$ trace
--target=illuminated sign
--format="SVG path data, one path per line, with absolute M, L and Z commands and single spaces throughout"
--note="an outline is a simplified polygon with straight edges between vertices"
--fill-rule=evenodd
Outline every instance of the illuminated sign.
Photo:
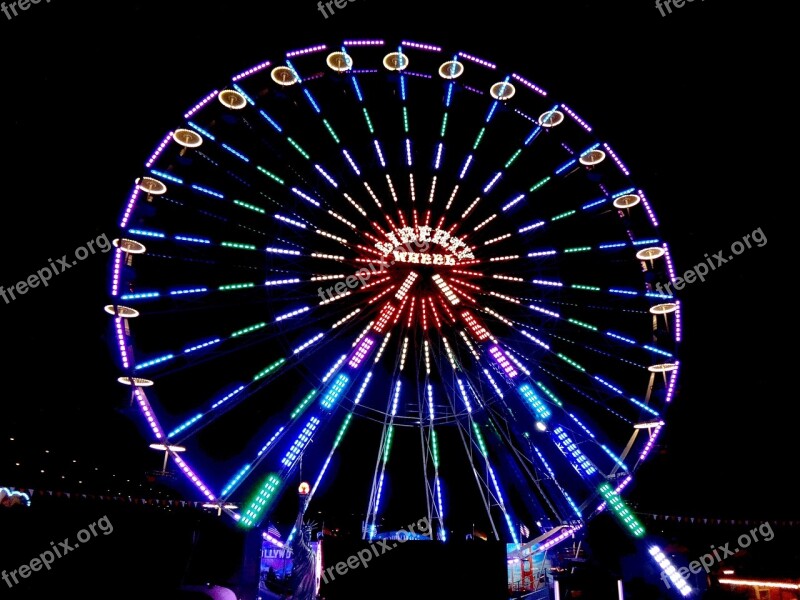
M 444 230 L 427 226 L 420 226 L 416 228 L 408 227 L 400 228 L 396 233 L 392 232 L 385 234 L 390 241 L 376 243 L 375 247 L 385 256 L 393 253 L 396 261 L 429 264 L 456 265 L 456 259 L 475 259 L 471 248 L 463 241 Z M 447 254 L 425 254 L 432 244 L 447 250 Z M 413 252 L 415 248 L 424 252 Z M 408 251 L 404 252 L 400 248 L 404 248 Z
M 456 265 L 456 259 L 453 255 L 432 254 L 409 252 L 394 251 L 393 255 L 395 262 L 408 263 L 424 264 L 443 265 L 447 265 L 451 266 Z

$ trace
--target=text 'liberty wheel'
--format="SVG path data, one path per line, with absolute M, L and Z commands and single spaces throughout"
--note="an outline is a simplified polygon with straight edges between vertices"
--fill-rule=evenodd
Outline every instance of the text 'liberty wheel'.
M 547 543 L 556 544 L 608 505 L 635 537 L 645 532 L 619 495 L 658 438 L 676 385 L 681 306 L 674 298 L 655 292 L 655 284 L 672 279 L 670 254 L 645 193 L 634 184 L 622 159 L 573 110 L 527 79 L 470 54 L 408 41 L 346 40 L 341 45 L 306 48 L 251 68 L 199 101 L 147 160 L 124 210 L 114 255 L 110 306 L 124 384 L 128 385 L 145 419 L 150 440 L 165 449 L 205 501 L 227 509 L 244 526 L 256 526 L 294 494 L 301 466 L 318 498 L 345 497 L 363 513 L 363 536 L 374 537 L 387 517 L 400 527 L 427 514 L 440 541 L 464 522 L 482 522 L 494 538 L 519 543 L 521 531 L 554 532 Z

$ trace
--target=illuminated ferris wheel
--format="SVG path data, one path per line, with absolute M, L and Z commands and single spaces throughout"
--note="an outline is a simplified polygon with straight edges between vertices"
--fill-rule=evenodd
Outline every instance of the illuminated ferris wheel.
M 655 444 L 677 384 L 680 302 L 654 288 L 673 277 L 670 254 L 645 193 L 632 180 L 623 159 L 575 111 L 526 78 L 471 54 L 408 41 L 349 40 L 286 53 L 240 73 L 192 107 L 145 162 L 123 211 L 113 259 L 109 306 L 121 374 L 144 418 L 149 441 L 165 451 L 202 499 L 232 514 L 244 527 L 258 526 L 295 488 L 300 464 L 311 485 L 310 497 L 334 493 L 338 480 L 347 480 L 353 504 L 363 504 L 363 535 L 370 538 L 380 533 L 383 513 L 405 514 L 409 523 L 427 513 L 436 539 L 447 539 L 451 507 L 473 500 L 493 537 L 517 544 L 531 528 L 544 549 L 567 537 L 608 506 L 635 538 L 645 532 L 619 495 Z

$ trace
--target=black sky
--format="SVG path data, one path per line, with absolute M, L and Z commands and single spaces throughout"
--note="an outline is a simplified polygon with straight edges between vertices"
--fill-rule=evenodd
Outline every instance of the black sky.
M 355 1 L 326 20 L 311 0 L 287 2 L 54 2 L 34 5 L 11 21 L 0 14 L 2 197 L 0 220 L 0 284 L 8 287 L 63 254 L 116 227 L 118 215 L 141 161 L 190 105 L 233 73 L 290 49 L 357 36 L 397 36 L 465 49 L 527 76 L 566 101 L 614 145 L 653 204 L 681 272 L 760 227 L 769 243 L 748 251 L 681 293 L 685 317 L 681 383 L 660 451 L 641 472 L 632 494 L 643 510 L 671 514 L 796 518 L 797 502 L 782 484 L 796 463 L 793 372 L 788 369 L 794 328 L 777 266 L 787 260 L 781 250 L 791 195 L 783 191 L 776 138 L 784 115 L 771 110 L 780 92 L 773 78 L 781 59 L 769 37 L 757 42 L 753 32 L 771 29 L 781 18 L 780 13 L 697 0 L 663 18 L 650 2 L 619 2 L 493 3 Z M 160 466 L 125 413 L 125 401 L 105 337 L 106 258 L 94 257 L 8 305 L 0 301 L 3 389 L 0 405 L 0 485 L 27 485 L 50 489 L 137 489 L 145 471 Z

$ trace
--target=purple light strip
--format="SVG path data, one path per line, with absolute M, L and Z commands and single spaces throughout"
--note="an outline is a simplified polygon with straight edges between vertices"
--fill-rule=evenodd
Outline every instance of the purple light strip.
M 651 436 L 640 455 L 639 460 L 641 461 L 645 459 L 648 455 L 652 449 L 658 436 L 662 430 L 662 426 L 659 426 Z
M 219 94 L 219 90 L 214 90 L 201 100 L 183 116 L 188 119 L 198 111 L 204 106 L 212 100 Z
M 547 92 L 533 83 L 527 80 L 515 73 L 512 73 L 511 77 L 542 96 L 547 97 Z
M 669 403 L 671 402 L 675 392 L 677 380 L 678 372 L 679 369 L 675 369 L 675 370 L 671 372 L 668 387 L 667 389 L 666 402 Z
M 464 85 L 464 88 L 470 91 L 479 95 L 484 95 L 483 91 L 473 87 L 472 86 Z
M 549 540 L 535 550 L 537 553 L 546 551 L 555 545 L 567 538 L 573 535 L 576 531 L 582 527 L 581 525 L 574 527 L 570 527 L 556 537 Z
M 522 117 L 538 125 L 538 119 L 535 118 L 530 116 L 516 108 L 513 111 Z
M 491 69 L 497 69 L 496 65 L 488 61 L 479 58 L 467 53 L 463 52 L 459 52 L 456 54 L 460 57 Z
M 620 494 L 628 485 L 632 480 L 632 476 L 629 475 L 625 480 L 623 480 L 621 484 L 615 489 L 615 493 Z
M 461 171 L 459 177 L 460 180 L 463 180 L 471 163 L 473 159 L 473 155 L 471 153 L 467 158 Z
M 210 490 L 200 479 L 183 459 L 178 455 L 172 452 L 172 457 L 187 477 L 203 494 L 208 500 L 213 502 L 217 499 Z
M 626 166 L 616 154 L 610 146 L 609 144 L 603 142 L 603 146 L 614 161 L 618 167 L 626 176 L 631 174 Z
M 632 481 L 632 476 L 628 475 L 619 485 L 614 491 L 615 494 L 619 495 L 622 490 Z M 601 512 L 605 509 L 607 505 L 605 501 L 597 507 L 596 511 L 597 513 Z
M 338 188 L 338 184 L 332 177 L 332 176 L 327 173 L 319 164 L 314 164 L 315 168 L 334 188 Z
M 356 74 L 371 74 L 378 73 L 380 69 L 355 69 L 350 71 L 351 73 Z
M 379 141 L 376 138 L 373 143 L 376 150 L 377 155 L 379 159 L 381 166 L 385 168 L 386 164 Z
M 492 180 L 484 187 L 483 192 L 485 194 L 487 194 L 493 187 L 502 176 L 504 174 L 501 172 L 497 172 L 494 176 Z
M 676 342 L 680 342 L 682 339 L 682 332 L 681 313 L 682 307 L 681 309 L 680 301 L 677 301 L 678 306 L 676 310 L 675 325 L 675 338 Z
M 658 227 L 659 225 L 655 215 L 649 203 L 644 194 L 643 190 L 639 189 L 636 193 L 639 195 L 653 226 Z
M 127 228 L 127 224 L 134 208 L 140 192 L 138 186 L 134 186 L 133 192 L 132 192 L 120 223 L 120 227 Z
M 342 151 L 354 172 L 355 172 L 357 176 L 358 174 L 360 177 L 361 173 L 359 169 L 351 157 L 349 153 L 346 149 L 343 149 Z
M 128 369 L 130 365 L 127 353 L 125 342 L 125 338 L 122 326 L 122 317 L 115 317 L 115 323 L 119 348 L 123 367 L 126 369 Z
M 297 188 L 293 187 L 291 191 L 300 197 L 317 207 L 321 206 L 319 202 L 314 199 Z
M 495 345 L 489 348 L 489 352 L 501 368 L 502 368 L 509 378 L 515 378 L 518 374 L 518 373 L 505 354 L 497 345 Z
M 565 104 L 561 104 L 561 106 L 567 114 L 575 120 L 579 125 L 583 127 L 586 131 L 591 132 L 592 128 L 584 121 L 571 109 Z
M 363 338 L 357 349 L 356 349 L 348 363 L 351 368 L 357 368 L 368 354 L 376 341 L 372 338 L 367 336 Z
M 288 52 L 287 51 L 286 58 L 291 58 L 297 56 L 304 55 L 321 51 L 327 49 L 327 46 L 323 44 L 313 46 Z
M 385 42 L 382 40 L 343 40 L 343 46 L 379 46 L 384 45 Z
M 435 52 L 441 52 L 442 48 L 438 46 L 428 44 L 409 41 L 402 41 L 401 44 L 402 45 L 423 50 Z
M 116 297 L 119 292 L 119 283 L 121 272 L 121 262 L 123 251 L 118 248 L 116 250 L 113 269 L 112 280 L 112 288 L 111 292 L 112 296 Z
M 433 76 L 429 74 L 422 73 L 416 72 L 404 72 L 404 74 L 408 76 L 419 77 L 429 79 L 433 79 Z
M 165 137 L 148 160 L 145 165 L 149 169 L 169 143 L 173 134 L 172 130 L 166 134 Z
M 662 245 L 665 252 L 665 258 L 668 270 L 670 281 L 674 281 L 676 278 L 676 274 L 670 252 L 667 244 L 666 243 Z
M 234 76 L 231 81 L 235 82 L 238 81 L 253 74 L 270 66 L 272 62 L 268 61 L 265 61 L 248 69 Z
M 134 390 L 135 397 L 142 413 L 156 438 L 156 439 L 161 440 L 165 437 L 160 426 L 144 393 L 140 388 L 136 387 Z

